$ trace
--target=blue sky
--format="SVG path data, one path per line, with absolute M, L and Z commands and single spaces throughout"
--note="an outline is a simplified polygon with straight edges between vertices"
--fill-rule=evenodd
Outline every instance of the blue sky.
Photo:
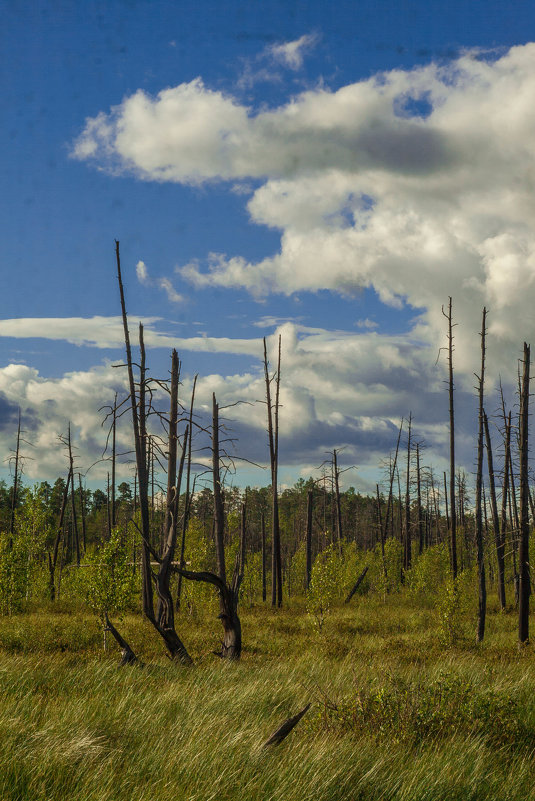
M 199 372 L 199 412 L 215 390 L 223 403 L 261 398 L 261 337 L 283 336 L 282 481 L 291 482 L 320 464 L 329 448 L 342 448 L 346 463 L 359 466 L 350 481 L 366 490 L 373 485 L 382 459 L 394 445 L 396 424 L 412 410 L 418 435 L 428 444 L 428 458 L 440 471 L 446 452 L 446 400 L 438 348 L 445 343 L 441 306 L 452 294 L 456 309 L 460 461 L 470 471 L 473 460 L 473 371 L 477 369 L 479 316 L 485 302 L 489 307 L 490 377 L 513 377 L 522 341 L 530 338 L 534 323 L 533 138 L 535 87 L 535 10 L 526 2 L 340 2 L 170 3 L 156 2 L 6 2 L 1 13 L 0 88 L 2 92 L 0 254 L 3 288 L 0 318 L 0 436 L 5 455 L 13 445 L 16 408 L 21 407 L 30 447 L 25 470 L 28 478 L 54 478 L 64 470 L 64 457 L 55 440 L 72 418 L 82 470 L 103 450 L 99 408 L 125 387 L 121 372 L 110 366 L 122 360 L 114 266 L 114 239 L 120 239 L 129 313 L 146 320 L 152 374 L 165 377 L 173 343 L 183 360 L 184 398 Z M 266 462 L 262 406 L 229 411 L 240 455 Z M 236 480 L 267 483 L 265 473 L 246 469 Z M 101 481 L 107 468 L 101 464 L 88 478 Z M 489 408 L 497 405 L 489 384 Z

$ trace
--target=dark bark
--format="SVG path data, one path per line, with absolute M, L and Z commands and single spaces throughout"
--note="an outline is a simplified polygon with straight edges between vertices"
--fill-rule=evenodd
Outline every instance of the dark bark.
M 262 510 L 261 517 L 261 539 L 262 561 L 262 599 L 264 603 L 267 598 L 266 564 L 267 559 L 266 552 L 266 538 L 265 519 L 265 515 Z
M 219 429 L 219 411 L 215 393 L 213 393 L 212 426 L 212 466 L 213 488 L 214 512 L 214 529 L 216 560 L 217 574 L 224 583 L 226 583 L 226 575 L 224 545 L 224 509 L 221 489 L 220 470 Z
M 15 526 L 15 515 L 18 499 L 19 467 L 20 445 L 21 419 L 21 413 L 19 407 L 18 417 L 17 438 L 15 456 L 15 463 L 14 478 L 12 490 L 11 505 L 9 546 L 12 549 Z
M 455 433 L 454 410 L 454 391 L 453 368 L 453 333 L 452 312 L 452 299 L 450 296 L 449 300 L 448 313 L 443 312 L 448 322 L 448 366 L 449 378 L 448 382 L 449 404 L 450 440 L 450 546 L 451 571 L 455 580 L 458 571 L 457 556 L 457 525 L 455 495 Z
M 476 635 L 476 642 L 480 642 L 484 639 L 486 615 L 486 581 L 484 560 L 482 514 L 482 475 L 483 467 L 484 397 L 485 350 L 486 334 L 486 308 L 484 308 L 482 318 L 481 341 L 481 370 L 478 379 L 478 395 L 479 399 L 478 408 L 478 436 L 476 482 L 476 492 L 475 527 L 477 558 L 479 595 L 478 604 L 478 617 Z
M 263 747 L 280 744 L 284 740 L 310 708 L 310 704 L 308 704 L 297 714 L 287 719 L 283 723 L 268 739 L 263 745 Z
M 410 512 L 410 472 L 411 450 L 411 435 L 412 415 L 409 414 L 407 449 L 406 493 L 405 496 L 405 515 L 404 538 L 404 570 L 406 571 L 410 569 L 412 561 L 411 527 Z
M 528 430 L 530 363 L 530 347 L 524 342 L 523 371 L 520 404 L 519 427 L 520 488 L 520 530 L 519 553 L 519 643 L 524 644 L 529 641 L 529 607 L 530 585 L 529 552 L 529 506 L 528 495 L 529 491 L 528 466 Z
M 179 564 L 182 568 L 184 565 L 185 543 L 191 508 L 192 496 L 190 489 L 192 454 L 193 413 L 197 376 L 196 374 L 193 381 L 192 392 L 189 413 L 189 427 L 188 450 L 186 481 L 186 491 L 182 521 L 182 526 Z M 179 573 L 178 580 L 176 606 L 177 612 L 180 607 L 182 584 L 182 577 Z
M 145 411 L 144 396 L 145 392 L 144 357 L 144 350 L 142 332 L 142 328 L 140 324 L 140 346 L 142 351 L 141 362 L 139 410 L 138 415 L 138 401 L 135 387 L 132 356 L 125 300 L 121 272 L 119 242 L 116 240 L 116 253 L 117 271 L 126 351 L 132 421 L 135 447 L 141 517 L 142 551 L 143 611 L 148 618 L 154 618 L 154 611 L 149 551 L 150 535 L 150 524 L 148 502 L 148 486 L 145 431 Z
M 310 585 L 312 566 L 312 538 L 313 516 L 313 504 L 314 498 L 312 489 L 307 492 L 307 516 L 306 539 L 306 566 L 305 587 L 308 591 Z
M 140 664 L 135 653 L 129 644 L 120 634 L 110 620 L 107 613 L 105 613 L 105 630 L 110 632 L 118 644 L 121 649 L 122 658 L 120 664 L 120 666 L 137 663 Z
M 52 554 L 48 553 L 49 577 L 49 588 L 50 600 L 54 601 L 56 597 L 55 574 L 59 551 L 59 545 L 63 535 L 64 519 L 67 503 L 71 476 L 70 467 L 62 498 L 62 502 L 58 524 L 56 530 Z
M 368 566 L 366 566 L 361 573 L 358 578 L 356 582 L 346 598 L 344 603 L 349 603 L 361 584 L 366 575 L 368 570 Z
M 504 533 L 501 528 L 496 495 L 492 447 L 487 415 L 484 412 L 483 417 L 487 454 L 490 496 L 491 510 L 496 548 L 498 576 L 498 596 L 501 609 L 505 611 L 506 605 L 505 580 L 505 544 Z
M 333 449 L 333 474 L 335 498 L 336 522 L 337 538 L 340 555 L 342 552 L 342 546 L 343 530 L 342 521 L 341 504 L 339 482 L 339 474 L 336 449 Z
M 275 402 L 273 406 L 271 398 L 271 381 L 269 375 L 269 366 L 267 356 L 267 345 L 264 337 L 264 368 L 266 391 L 266 397 L 271 474 L 272 494 L 272 605 L 282 607 L 282 567 L 280 543 L 280 530 L 278 496 L 278 428 L 281 354 L 281 338 L 279 335 L 278 352 L 278 363 L 275 378 Z

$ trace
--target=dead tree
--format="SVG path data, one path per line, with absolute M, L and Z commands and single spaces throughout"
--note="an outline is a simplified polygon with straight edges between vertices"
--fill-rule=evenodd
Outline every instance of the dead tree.
M 265 379 L 269 445 L 272 489 L 272 605 L 282 607 L 282 571 L 278 498 L 278 451 L 279 417 L 280 372 L 281 362 L 281 338 L 279 334 L 277 369 L 275 375 L 275 403 L 272 405 L 271 392 L 271 379 L 269 375 L 269 364 L 267 356 L 267 349 L 265 336 L 263 341 L 264 347 L 264 369 Z
M 496 549 L 498 576 L 498 596 L 501 610 L 505 610 L 506 606 L 505 581 L 505 545 L 504 532 L 501 528 L 496 495 L 494 467 L 493 462 L 492 446 L 487 415 L 483 411 L 483 420 L 486 444 L 488 467 L 491 510 Z
M 336 527 L 339 552 L 342 553 L 342 539 L 343 535 L 341 505 L 339 481 L 340 473 L 338 466 L 336 448 L 333 451 L 333 478 L 335 498 L 336 520 Z
M 528 465 L 528 430 L 530 363 L 530 347 L 524 342 L 524 349 L 523 370 L 520 403 L 519 428 L 520 486 L 520 530 L 519 553 L 519 644 L 526 644 L 529 639 L 529 607 L 530 585 L 529 552 L 529 505 L 528 496 L 529 492 Z
M 14 479 L 13 483 L 11 502 L 10 528 L 9 547 L 11 548 L 13 544 L 13 539 L 15 527 L 15 513 L 17 505 L 18 497 L 19 469 L 20 446 L 21 422 L 21 412 L 19 407 L 18 417 L 17 438 L 15 457 Z
M 313 518 L 313 511 L 314 495 L 312 490 L 308 490 L 307 495 L 307 513 L 306 536 L 306 564 L 305 587 L 307 591 L 310 585 L 312 566 L 312 540 Z
M 480 642 L 484 639 L 486 614 L 486 584 L 483 543 L 482 510 L 482 478 L 483 464 L 484 400 L 485 345 L 486 339 L 486 308 L 484 308 L 482 318 L 481 341 L 481 369 L 478 377 L 478 438 L 477 457 L 475 527 L 477 556 L 479 598 L 478 609 L 478 616 L 476 636 L 476 642 Z
M 189 413 L 189 423 L 188 425 L 190 434 L 188 440 L 188 450 L 186 480 L 186 490 L 182 520 L 181 540 L 179 565 L 183 568 L 184 564 L 185 544 L 187 529 L 190 517 L 193 492 L 191 492 L 191 486 L 190 482 L 191 478 L 192 448 L 193 414 L 197 377 L 195 374 L 193 382 Z M 177 612 L 180 607 L 182 584 L 182 575 L 178 574 L 178 581 L 176 603 Z
M 142 559 L 142 579 L 143 613 L 161 636 L 169 652 L 170 658 L 190 665 L 192 660 L 174 628 L 172 614 L 172 601 L 170 615 L 168 610 L 169 599 L 165 592 L 168 575 L 166 571 L 172 560 L 167 545 L 162 558 L 155 553 L 150 543 L 149 489 L 146 446 L 147 438 L 146 415 L 146 360 L 142 324 L 139 325 L 140 364 L 139 369 L 139 394 L 136 393 L 128 324 L 121 273 L 119 243 L 116 241 L 116 251 L 117 271 L 120 294 L 130 393 L 130 399 L 135 447 L 141 517 Z M 160 601 L 167 609 L 167 615 L 160 624 L 154 613 L 153 578 L 151 563 L 151 555 L 159 564 L 157 587 Z M 175 486 L 177 510 L 179 487 Z M 174 535 L 176 540 L 176 530 L 169 533 L 168 541 Z
M 53 545 L 52 552 L 47 551 L 49 571 L 49 592 L 50 600 L 54 601 L 56 597 L 56 592 L 55 573 L 58 559 L 60 542 L 63 534 L 64 520 L 65 512 L 67 504 L 71 475 L 69 466 L 69 472 L 63 493 L 59 519 L 56 528 L 56 532 Z
M 450 296 L 447 314 L 442 307 L 442 312 L 448 322 L 448 364 L 449 378 L 448 382 L 449 404 L 450 440 L 450 548 L 451 570 L 452 576 L 455 580 L 458 571 L 457 560 L 456 520 L 455 486 L 455 435 L 454 412 L 453 347 L 452 301 Z
M 410 569 L 412 561 L 411 534 L 410 505 L 410 472 L 411 450 L 411 432 L 412 416 L 410 412 L 409 416 L 408 427 L 407 452 L 406 490 L 405 500 L 404 551 L 404 570 L 407 571 Z

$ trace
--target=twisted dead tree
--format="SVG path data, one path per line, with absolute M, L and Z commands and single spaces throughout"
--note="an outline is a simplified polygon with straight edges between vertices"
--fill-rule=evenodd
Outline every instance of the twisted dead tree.
M 172 421 L 176 419 L 176 407 L 178 395 L 178 358 L 174 350 L 172 357 L 171 396 L 172 406 L 169 423 L 169 433 L 170 451 L 168 461 L 168 471 L 171 475 L 171 491 L 167 502 L 173 506 L 165 519 L 171 521 L 162 556 L 158 555 L 150 545 L 149 489 L 147 451 L 147 414 L 146 397 L 147 393 L 146 358 L 142 324 L 139 325 L 139 341 L 140 355 L 138 393 L 136 389 L 127 314 L 121 272 L 119 244 L 116 240 L 116 258 L 127 363 L 138 482 L 139 506 L 141 514 L 142 564 L 142 587 L 143 613 L 162 638 L 171 658 L 184 664 L 191 664 L 192 660 L 174 628 L 173 605 L 169 590 L 170 568 L 176 542 L 176 523 L 180 488 L 176 474 L 176 459 L 177 437 Z M 154 605 L 153 580 L 156 585 L 160 606 L 158 619 L 155 614 Z M 151 565 L 151 556 L 159 563 L 158 577 L 153 576 Z M 109 629 L 124 651 L 124 641 L 120 642 L 114 633 L 114 628 Z

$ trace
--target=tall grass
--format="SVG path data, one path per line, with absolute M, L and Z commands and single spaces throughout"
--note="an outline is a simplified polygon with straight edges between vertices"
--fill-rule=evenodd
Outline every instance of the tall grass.
M 0 793 L 2 801 L 75 799 L 79 801 L 231 801 L 347 801 L 389 799 L 408 801 L 535 799 L 532 776 L 535 723 L 535 671 L 531 646 L 518 653 L 513 615 L 490 614 L 488 638 L 476 647 L 468 630 L 448 649 L 437 640 L 438 613 L 395 593 L 385 599 L 360 598 L 350 607 L 335 607 L 319 633 L 299 602 L 291 610 L 243 609 L 244 650 L 242 662 L 228 665 L 213 656 L 220 633 L 219 621 L 200 615 L 196 621 L 182 614 L 176 624 L 197 665 L 189 669 L 170 663 L 152 629 L 133 614 L 122 621 L 120 627 L 146 665 L 119 669 L 116 650 L 102 651 L 102 634 L 93 618 L 78 610 L 47 610 L 0 620 Z M 263 749 L 262 744 L 278 725 L 310 700 L 311 711 L 280 746 Z M 354 713 L 359 698 L 362 714 Z

